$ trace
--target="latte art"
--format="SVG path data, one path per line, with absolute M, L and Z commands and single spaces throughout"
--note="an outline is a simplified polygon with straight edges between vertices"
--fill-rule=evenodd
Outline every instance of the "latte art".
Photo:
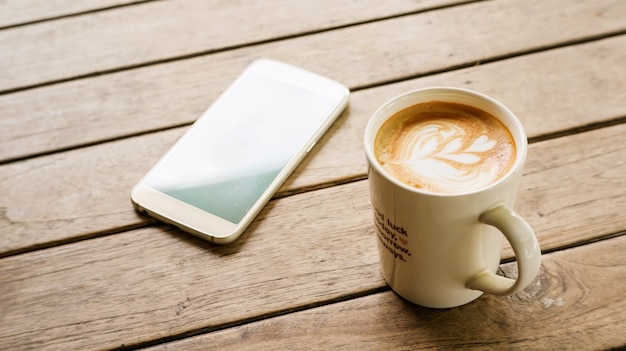
M 447 193 L 459 193 L 479 189 L 495 182 L 503 176 L 511 167 L 515 158 L 515 149 L 510 132 L 496 118 L 481 110 L 465 105 L 442 102 L 430 102 L 410 107 L 398 113 L 385 123 L 378 133 L 375 145 L 375 153 L 378 160 L 385 169 L 401 181 L 414 187 L 434 192 Z

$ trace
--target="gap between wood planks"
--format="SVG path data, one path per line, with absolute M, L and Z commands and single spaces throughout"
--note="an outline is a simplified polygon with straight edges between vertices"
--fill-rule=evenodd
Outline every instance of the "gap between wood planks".
M 35 158 L 43 157 L 74 150 L 137 137 L 154 133 L 167 131 L 190 126 L 193 122 L 190 123 L 182 123 L 169 126 L 165 128 L 151 129 L 140 131 L 142 132 L 131 133 L 112 138 L 97 140 L 87 143 L 77 144 L 67 147 L 54 149 L 44 152 L 39 152 L 21 157 L 8 158 L 0 161 L 0 166 Z M 528 138 L 529 144 L 582 133 L 626 123 L 626 116 L 621 116 L 608 121 L 597 122 L 562 130 L 556 132 L 543 134 Z M 274 199 L 285 197 L 326 187 L 330 185 L 340 185 L 367 178 L 364 176 L 355 178 L 345 179 L 344 181 L 328 183 L 322 183 L 307 187 L 285 192 L 278 195 L 273 198 Z M 352 93 L 359 90 L 351 90 Z
M 0 26 L 0 30 L 9 29 L 35 24 L 57 20 L 60 20 L 94 13 L 111 10 L 127 7 L 139 5 L 150 2 L 164 1 L 162 0 L 139 0 L 124 4 L 113 5 L 89 10 L 79 11 L 71 13 L 43 18 L 35 20 L 31 20 L 13 24 L 2 26 Z
M 355 91 L 362 90 L 388 84 L 392 84 L 414 79 L 421 78 L 432 75 L 440 74 L 452 71 L 496 62 L 523 56 L 567 47 L 580 45 L 596 41 L 620 36 L 626 34 L 626 30 L 620 30 L 612 32 L 605 33 L 598 35 L 593 35 L 537 47 L 524 50 L 514 51 L 510 53 L 502 55 L 498 55 L 478 61 L 469 62 L 442 68 L 443 69 L 429 71 L 422 74 L 404 76 L 397 79 L 393 79 L 371 83 L 366 85 L 356 86 L 350 90 Z
M 606 234 L 602 236 L 591 238 L 593 239 L 584 240 L 573 243 L 555 247 L 545 250 L 541 250 L 542 255 L 549 254 L 555 252 L 562 251 L 594 243 L 612 239 L 621 236 L 626 235 L 626 231 L 618 231 L 618 232 Z M 515 262 L 515 256 L 510 258 L 501 259 L 500 264 Z

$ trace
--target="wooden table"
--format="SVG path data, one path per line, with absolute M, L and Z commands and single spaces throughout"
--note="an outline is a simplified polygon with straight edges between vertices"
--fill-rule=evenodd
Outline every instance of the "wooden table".
M 195 349 L 199 350 L 336 349 L 362 350 L 443 349 L 595 350 L 626 347 L 626 0 L 350 1 L 55 0 L 4 0 L 0 4 L 0 349 Z M 432 310 L 412 305 L 395 295 L 380 277 L 362 141 L 364 126 L 375 108 L 391 97 L 407 90 L 434 85 L 465 87 L 488 94 L 508 105 L 522 120 L 530 140 L 530 151 L 516 207 L 535 229 L 544 254 L 541 275 L 523 292 L 503 298 L 484 296 L 465 306 L 447 310 Z M 262 56 L 284 61 L 338 80 L 353 90 L 349 107 L 241 238 L 231 246 L 217 247 L 135 213 L 128 198 L 132 186 L 251 61 Z M 512 250 L 503 246 L 501 274 L 515 276 Z

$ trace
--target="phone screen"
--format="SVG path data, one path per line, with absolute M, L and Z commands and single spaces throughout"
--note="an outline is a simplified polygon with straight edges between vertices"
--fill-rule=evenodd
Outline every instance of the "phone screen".
M 165 194 L 215 215 L 233 223 L 239 223 L 248 211 L 286 165 L 310 139 L 337 105 L 337 100 L 272 77 L 263 73 L 252 70 L 239 78 L 238 83 L 217 101 L 196 123 L 193 128 L 155 167 L 144 180 L 146 185 Z

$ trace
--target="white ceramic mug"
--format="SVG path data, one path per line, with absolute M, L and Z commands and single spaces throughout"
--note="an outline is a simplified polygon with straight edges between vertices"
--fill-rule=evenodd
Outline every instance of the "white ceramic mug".
M 452 88 L 427 88 L 409 92 L 394 98 L 379 108 L 372 116 L 366 128 L 364 142 L 369 168 L 369 186 L 383 277 L 396 293 L 415 304 L 436 308 L 446 308 L 458 306 L 474 300 L 485 292 L 496 295 L 508 295 L 519 291 L 527 286 L 536 276 L 541 264 L 541 252 L 535 235 L 529 224 L 512 209 L 527 152 L 527 139 L 521 123 L 511 111 L 499 102 L 487 96 L 464 89 Z M 374 144 L 377 133 L 385 121 L 398 112 L 410 106 L 429 101 L 444 101 L 469 105 L 487 112 L 499 119 L 511 131 L 516 149 L 516 158 L 509 172 L 494 183 L 482 189 L 455 194 L 441 194 L 423 191 L 401 182 L 384 170 L 374 155 Z M 499 264 L 502 244 L 502 234 L 509 241 L 516 255 L 518 271 L 517 280 L 510 279 L 495 274 Z

